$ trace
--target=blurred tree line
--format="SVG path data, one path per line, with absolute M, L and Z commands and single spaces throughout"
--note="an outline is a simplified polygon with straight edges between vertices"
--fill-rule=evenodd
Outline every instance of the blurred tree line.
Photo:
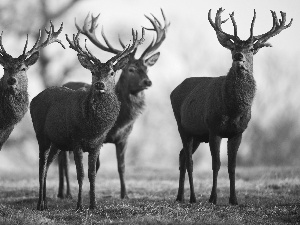
M 194 35 L 190 35 L 191 27 L 186 25 L 186 22 L 179 19 L 177 14 L 168 9 L 164 9 L 168 19 L 172 17 L 170 30 L 165 42 L 162 46 L 163 50 L 158 64 L 151 68 L 150 77 L 155 85 L 146 91 L 147 103 L 147 108 L 136 124 L 130 140 L 126 157 L 128 165 L 144 165 L 147 161 L 166 166 L 178 166 L 178 154 L 182 147 L 169 99 L 170 92 L 184 79 L 189 76 L 217 76 L 224 75 L 229 68 L 231 58 L 228 52 L 218 45 L 217 40 L 207 40 L 201 27 L 192 30 Z M 300 158 L 300 151 L 298 151 L 300 133 L 298 116 L 299 108 L 298 102 L 300 79 L 300 67 L 295 56 L 282 56 L 280 52 L 275 52 L 271 55 L 267 54 L 254 63 L 255 77 L 258 87 L 252 110 L 253 115 L 248 128 L 244 134 L 242 143 L 238 155 L 238 165 L 248 166 L 259 165 L 297 165 Z M 50 27 L 48 21 L 52 20 L 56 28 L 64 21 L 64 29 L 60 39 L 65 40 L 63 33 L 69 33 L 70 26 L 74 30 L 74 20 L 70 25 L 65 20 L 66 16 L 80 4 L 88 4 L 89 0 L 1 0 L 0 5 L 0 30 L 4 30 L 3 37 L 3 43 L 10 42 L 9 37 L 14 37 L 14 40 L 18 40 L 19 52 L 23 47 L 28 33 L 30 43 L 34 43 L 38 36 L 38 30 Z M 29 80 L 37 78 L 31 77 L 31 73 L 37 73 L 40 90 L 56 85 L 61 85 L 81 69 L 75 53 L 70 56 L 66 51 L 47 47 L 41 50 L 39 59 L 36 65 L 28 71 Z M 30 149 L 38 145 L 27 145 L 27 140 L 36 141 L 29 113 L 16 128 L 3 149 L 15 149 L 17 154 L 22 158 L 31 162 L 33 152 L 36 160 L 38 160 L 38 149 L 19 151 L 26 146 Z M 201 144 L 194 157 L 194 161 L 201 161 L 194 166 L 210 158 L 210 153 L 207 144 Z M 180 30 L 176 29 L 176 24 L 184 23 Z M 119 33 L 128 28 L 117 28 Z M 42 31 L 42 41 L 45 37 L 45 32 Z M 216 50 L 211 48 L 210 44 L 216 46 Z M 216 58 L 224 59 L 221 63 Z M 9 54 L 11 49 L 6 48 Z M 179 51 L 177 46 L 182 46 Z M 228 55 L 222 55 L 224 51 Z M 225 153 L 223 158 L 226 158 L 226 149 Z M 184 39 L 184 46 L 181 45 Z M 142 17 L 144 12 L 140 12 Z

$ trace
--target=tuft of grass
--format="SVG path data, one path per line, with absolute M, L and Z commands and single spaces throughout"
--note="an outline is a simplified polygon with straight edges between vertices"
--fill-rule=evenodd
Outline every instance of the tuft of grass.
M 197 196 L 197 203 L 189 204 L 189 188 L 187 179 L 185 189 L 185 203 L 174 202 L 177 192 L 179 171 L 168 169 L 160 170 L 152 168 L 141 169 L 137 168 L 127 168 L 127 186 L 129 199 L 121 200 L 119 196 L 119 181 L 117 171 L 109 172 L 104 170 L 98 174 L 96 189 L 96 196 L 99 207 L 95 210 L 88 210 L 89 198 L 88 179 L 85 179 L 84 190 L 84 211 L 75 213 L 77 191 L 78 190 L 75 171 L 71 175 L 71 186 L 74 199 L 60 199 L 56 198 L 58 182 L 57 170 L 50 172 L 47 181 L 48 210 L 42 211 L 37 211 L 36 206 L 38 198 L 38 177 L 34 175 L 23 176 L 19 174 L 15 174 L 0 178 L 0 224 L 82 224 L 86 225 L 95 224 L 295 224 L 300 223 L 300 168 L 293 167 L 287 168 L 237 168 L 236 184 L 239 206 L 232 206 L 228 205 L 229 191 L 229 182 L 225 167 L 220 170 L 218 182 L 218 205 L 211 205 L 208 201 L 212 183 L 212 175 L 210 171 L 203 172 L 195 171 L 194 178 L 195 189 Z

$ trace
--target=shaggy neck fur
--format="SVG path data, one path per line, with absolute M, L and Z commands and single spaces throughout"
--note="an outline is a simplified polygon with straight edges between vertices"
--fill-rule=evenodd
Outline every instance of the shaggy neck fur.
M 117 98 L 117 96 L 113 93 L 115 92 L 101 94 L 99 93 L 93 93 L 91 90 L 90 92 L 85 100 L 84 105 L 85 110 L 84 116 L 86 120 L 86 124 L 93 129 L 88 129 L 91 135 L 96 135 L 103 134 L 105 131 L 110 129 L 114 124 L 118 116 L 120 109 L 120 103 Z
M 119 115 L 117 123 L 126 123 L 130 121 L 134 121 L 142 112 L 144 108 L 145 104 L 145 96 L 144 91 L 141 91 L 135 94 L 131 94 L 128 89 L 128 88 L 124 87 L 124 83 L 123 85 L 119 80 L 116 86 L 116 92 L 118 96 L 118 98 L 121 104 L 120 115 Z
M 1 77 L 0 84 L 0 129 L 5 129 L 16 124 L 17 123 L 23 118 L 28 109 L 29 99 L 28 100 L 27 85 L 27 81 L 25 82 L 19 82 L 23 85 L 19 85 L 13 89 L 6 87 L 3 83 L 4 81 Z
M 251 107 L 255 93 L 256 89 L 256 85 L 253 76 L 253 65 L 252 61 L 246 61 L 243 65 L 238 62 L 233 62 L 232 66 L 226 77 L 225 86 L 225 96 L 226 109 L 229 115 L 233 117 L 237 116 L 246 111 L 251 110 Z

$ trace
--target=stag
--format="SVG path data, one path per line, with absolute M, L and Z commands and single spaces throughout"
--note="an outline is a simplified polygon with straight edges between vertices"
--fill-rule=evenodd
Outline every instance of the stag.
M 211 25 L 215 31 L 220 44 L 231 51 L 233 63 L 230 69 L 226 76 L 216 77 L 192 77 L 186 79 L 171 92 L 171 102 L 179 133 L 183 144 L 183 148 L 180 152 L 179 158 L 180 164 L 180 171 L 178 195 L 176 200 L 180 202 L 184 200 L 184 184 L 186 169 L 188 172 L 190 187 L 190 203 L 196 202 L 193 183 L 193 166 L 192 155 L 196 150 L 201 142 L 209 143 L 212 158 L 213 184 L 209 201 L 215 205 L 217 201 L 217 178 L 220 167 L 220 144 L 222 138 L 228 138 L 228 169 L 230 184 L 230 194 L 229 203 L 233 205 L 238 205 L 235 188 L 235 179 L 236 157 L 238 149 L 242 139 L 242 135 L 246 128 L 251 117 L 251 108 L 256 89 L 256 85 L 253 75 L 253 57 L 261 48 L 272 46 L 265 41 L 278 34 L 283 30 L 291 26 L 292 20 L 286 26 L 286 14 L 281 12 L 281 20 L 278 20 L 275 12 L 271 11 L 273 19 L 273 25 L 270 31 L 261 35 L 254 36 L 253 31 L 256 15 L 255 9 L 250 31 L 250 37 L 245 41 L 240 39 L 237 35 L 237 26 L 234 17 L 234 12 L 230 16 L 234 29 L 234 35 L 227 34 L 221 29 L 221 24 L 227 21 L 221 21 L 221 14 L 224 10 L 221 8 L 216 12 L 215 23 L 211 18 L 211 10 L 209 10 L 208 19 Z
M 3 46 L 2 39 L 2 31 L 0 38 L 0 63 L 4 69 L 4 74 L 0 81 L 0 151 L 3 145 L 8 138 L 17 123 L 21 121 L 28 109 L 29 100 L 28 97 L 28 79 L 26 73 L 29 67 L 36 63 L 39 57 L 39 51 L 52 43 L 57 42 L 64 48 L 63 44 L 61 42 L 57 37 L 61 32 L 63 28 L 63 23 L 58 31 L 54 32 L 54 26 L 50 20 L 50 27 L 49 31 L 46 30 L 48 37 L 43 43 L 39 44 L 41 36 L 41 30 L 39 30 L 39 36 L 33 47 L 27 52 L 28 38 L 28 34 L 23 52 L 19 57 L 15 58 L 7 53 Z
M 129 54 L 129 61 L 123 69 L 119 79 L 116 85 L 116 90 L 118 98 L 121 104 L 120 112 L 115 124 L 108 133 L 104 142 L 105 143 L 113 143 L 116 147 L 116 153 L 121 190 L 120 194 L 121 198 L 128 198 L 124 177 L 125 169 L 125 153 L 129 135 L 137 118 L 143 111 L 145 104 L 145 97 L 144 90 L 151 86 L 152 83 L 147 74 L 148 72 L 148 68 L 154 65 L 160 56 L 160 52 L 152 54 L 158 49 L 165 39 L 167 30 L 170 24 L 166 19 L 166 18 L 162 9 L 161 11 L 164 21 L 164 25 L 153 15 L 153 19 L 145 15 L 146 18 L 150 21 L 153 26 L 151 29 L 144 28 L 148 30 L 154 30 L 156 34 L 156 39 L 153 39 L 149 46 L 145 49 L 139 58 L 135 59 L 136 51 L 137 49 Z M 83 27 L 81 29 L 77 24 L 77 29 L 83 34 L 87 36 L 89 40 L 102 50 L 117 55 L 122 51 L 111 46 L 102 29 L 102 36 L 107 46 L 103 45 L 97 38 L 95 33 L 97 26 L 97 22 L 99 15 L 96 17 L 91 16 L 91 20 L 89 22 L 89 14 L 85 20 Z M 67 152 L 61 152 L 59 156 L 59 186 L 58 197 L 64 198 L 64 174 L 66 177 L 67 188 L 66 197 L 71 197 L 68 172 L 69 170 L 69 156 Z M 89 85 L 81 82 L 71 82 L 64 85 L 65 86 L 72 89 L 76 89 L 84 87 L 89 87 Z M 97 163 L 97 171 L 100 166 L 100 161 L 98 156 Z M 124 45 L 120 38 L 119 39 L 120 44 L 124 47 Z
M 136 49 L 137 46 L 142 43 L 143 39 L 139 40 L 137 32 L 132 31 L 133 39 L 133 43 L 129 45 L 121 52 L 113 57 L 104 64 L 90 52 L 86 45 L 84 50 L 80 45 L 79 38 L 80 32 L 73 36 L 73 41 L 66 36 L 68 42 L 71 48 L 77 52 L 78 59 L 82 66 L 92 72 L 92 83 L 89 90 L 80 89 L 75 91 L 64 87 L 52 87 L 45 90 L 35 97 L 30 104 L 30 110 L 33 124 L 39 146 L 39 181 L 40 185 L 39 192 L 39 200 L 37 206 L 37 210 L 42 210 L 47 209 L 46 188 L 46 180 L 48 168 L 60 151 L 73 151 L 77 173 L 77 177 L 79 188 L 77 206 L 76 210 L 82 210 L 82 187 L 84 175 L 83 162 L 82 163 L 83 152 L 88 152 L 88 176 L 90 184 L 90 209 L 96 209 L 95 188 L 96 162 L 102 145 L 107 133 L 112 127 L 116 120 L 120 109 L 120 104 L 115 93 L 115 72 L 125 66 L 129 59 L 128 54 Z M 50 146 L 55 146 L 55 148 L 50 148 Z

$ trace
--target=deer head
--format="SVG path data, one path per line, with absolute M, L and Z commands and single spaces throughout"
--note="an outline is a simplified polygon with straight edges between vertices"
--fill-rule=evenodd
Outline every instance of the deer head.
M 130 93 L 135 94 L 151 86 L 152 83 L 147 74 L 149 66 L 153 66 L 159 58 L 160 53 L 158 52 L 152 55 L 151 54 L 157 50 L 165 39 L 167 30 L 170 24 L 168 23 L 162 10 L 161 10 L 165 25 L 163 26 L 153 14 L 153 19 L 152 19 L 145 15 L 146 18 L 150 21 L 153 26 L 154 27 L 150 29 L 146 28 L 144 29 L 151 30 L 155 30 L 157 37 L 151 43 L 144 51 L 138 59 L 135 58 L 137 48 L 128 55 L 128 63 L 123 69 L 122 75 L 119 77 L 122 82 L 122 87 L 127 86 Z M 97 21 L 100 14 L 95 18 L 92 14 L 89 22 L 90 15 L 88 14 L 81 29 L 77 24 L 76 26 L 79 32 L 80 32 L 89 38 L 89 40 L 102 50 L 118 55 L 122 51 L 115 48 L 109 43 L 104 33 L 103 28 L 101 33 L 104 40 L 107 46 L 103 45 L 96 36 L 95 31 L 98 26 Z M 124 48 L 125 46 L 119 36 L 120 45 Z
M 91 71 L 92 75 L 92 90 L 97 93 L 103 94 L 106 93 L 110 93 L 114 91 L 115 81 L 115 73 L 116 71 L 124 68 L 127 64 L 129 60 L 129 54 L 136 49 L 138 45 L 140 45 L 143 41 L 143 37 L 138 41 L 138 33 L 132 30 L 133 42 L 131 45 L 125 46 L 123 51 L 120 52 L 105 63 L 103 63 L 90 52 L 85 43 L 85 50 L 80 47 L 79 40 L 79 35 L 81 34 L 80 30 L 76 35 L 73 35 L 73 41 L 70 40 L 66 34 L 66 38 L 69 43 L 71 48 L 77 52 L 78 59 L 82 66 L 87 69 Z
M 224 32 L 221 27 L 221 24 L 226 22 L 228 19 L 221 21 L 221 14 L 224 10 L 220 7 L 216 14 L 215 22 L 212 21 L 211 16 L 211 10 L 209 10 L 208 17 L 209 22 L 216 32 L 219 43 L 224 47 L 231 51 L 232 55 L 233 62 L 242 63 L 249 62 L 252 66 L 253 55 L 257 53 L 261 48 L 266 47 L 271 47 L 272 45 L 267 42 L 270 38 L 278 34 L 283 30 L 291 26 L 293 19 L 288 23 L 290 24 L 285 25 L 286 21 L 286 13 L 280 11 L 282 19 L 278 20 L 275 12 L 271 11 L 273 19 L 273 25 L 270 31 L 264 34 L 255 36 L 253 34 L 253 30 L 256 17 L 256 13 L 254 9 L 254 14 L 251 25 L 250 32 L 250 37 L 246 40 L 241 40 L 237 35 L 237 26 L 234 17 L 234 13 L 231 13 L 230 16 L 234 29 L 234 35 L 231 35 Z
M 1 85 L 3 89 L 10 90 L 14 92 L 20 90 L 27 90 L 27 79 L 26 72 L 28 68 L 32 65 L 36 63 L 39 57 L 39 52 L 41 49 L 54 42 L 59 42 L 64 49 L 63 43 L 62 45 L 61 41 L 56 37 L 61 33 L 63 26 L 61 23 L 60 29 L 55 32 L 54 27 L 50 20 L 50 31 L 45 30 L 48 36 L 46 40 L 42 44 L 38 45 L 41 37 L 41 30 L 39 30 L 39 35 L 37 40 L 31 50 L 26 51 L 28 43 L 28 34 L 23 53 L 19 57 L 15 58 L 8 54 L 4 48 L 2 41 L 2 31 L 0 38 L 0 63 L 4 69 L 4 74 L 1 80 L 2 81 Z

